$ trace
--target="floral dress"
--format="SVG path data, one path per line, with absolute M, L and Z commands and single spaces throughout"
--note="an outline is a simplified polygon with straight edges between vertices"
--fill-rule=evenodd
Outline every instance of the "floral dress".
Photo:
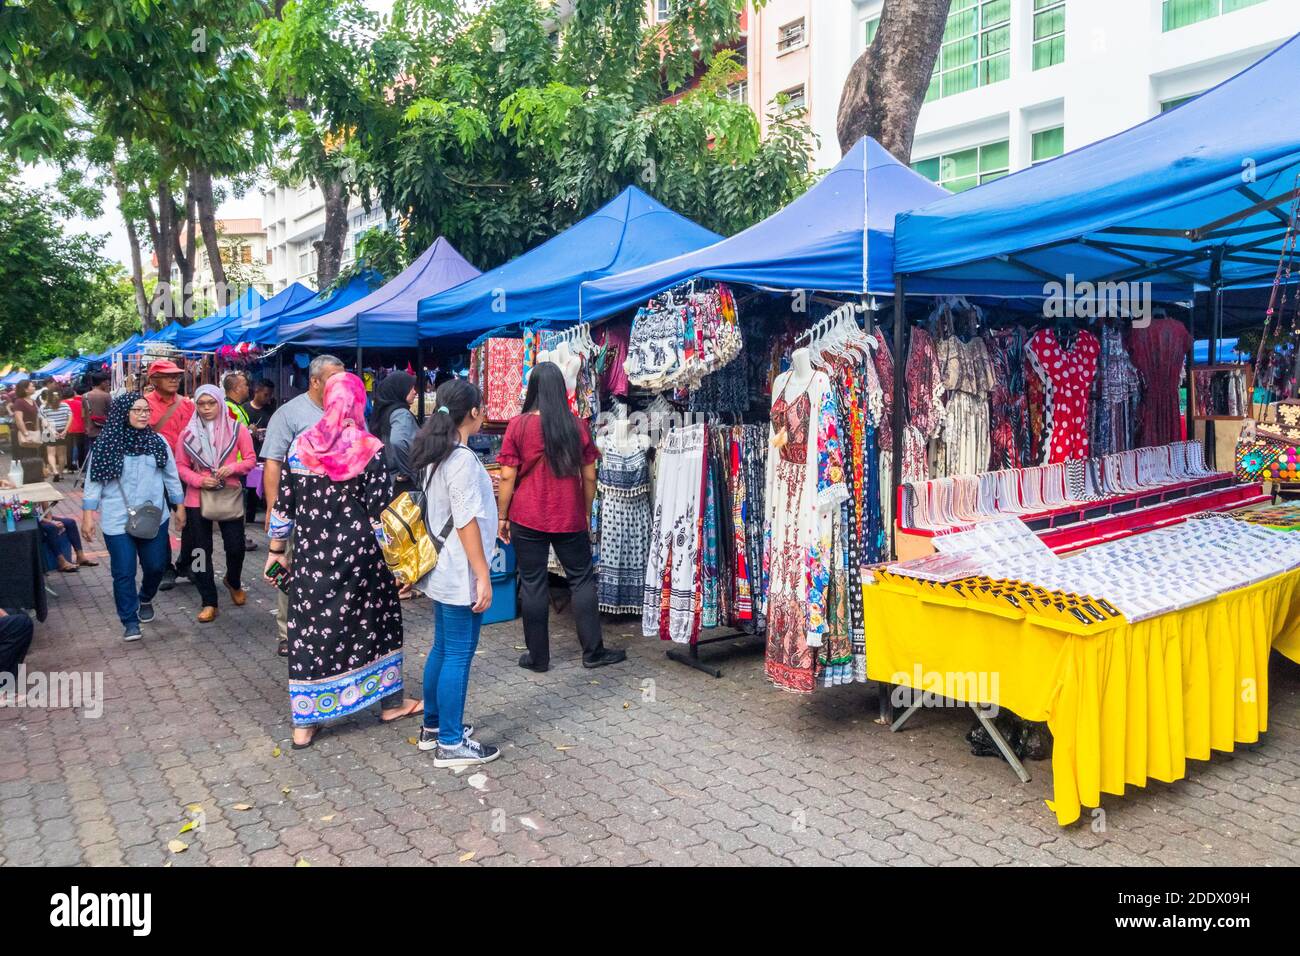
M 765 674 L 779 688 L 805 693 L 813 691 L 818 651 L 827 635 L 827 589 L 835 556 L 834 525 L 841 504 L 848 496 L 834 390 L 825 372 L 814 373 L 806 389 L 797 396 L 785 396 L 789 371 L 774 381 L 767 472 L 764 560 L 767 628 Z
M 1068 348 L 1059 341 L 1053 328 L 1044 328 L 1036 332 L 1026 345 L 1027 358 L 1043 387 L 1046 413 L 1046 434 L 1043 464 L 1053 464 L 1091 457 L 1089 398 L 1098 367 L 1100 343 L 1094 334 L 1085 330 L 1079 331 Z
M 282 472 L 270 533 L 272 539 L 293 537 L 288 616 L 290 706 L 293 726 L 306 726 L 343 717 L 390 697 L 394 706 L 402 691 L 403 623 L 396 583 L 385 565 L 375 531 L 381 512 L 392 498 L 391 483 L 380 452 L 360 475 L 342 483 L 307 470 L 301 463 L 295 441 Z

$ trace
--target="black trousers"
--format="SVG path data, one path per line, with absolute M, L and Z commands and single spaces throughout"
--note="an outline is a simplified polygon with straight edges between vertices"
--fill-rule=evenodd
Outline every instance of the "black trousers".
M 6 609 L 5 617 L 0 617 L 0 673 L 16 674 L 19 666 L 26 657 L 33 638 L 34 626 L 31 617 L 20 610 Z
M 539 531 L 511 522 L 511 541 L 515 550 L 520 581 L 520 593 L 525 641 L 534 665 L 549 666 L 549 589 L 548 570 L 549 551 L 552 546 L 565 572 L 572 596 L 571 604 L 584 659 L 591 660 L 604 650 L 598 606 L 597 589 L 588 532 L 552 533 Z
M 218 607 L 217 591 L 213 569 L 214 521 L 202 517 L 200 507 L 187 507 L 186 530 L 193 528 L 194 550 L 202 552 L 195 557 L 191 572 L 191 578 L 199 593 L 203 606 Z M 244 522 L 238 519 L 218 522 L 226 560 L 226 580 L 237 589 L 242 587 L 241 577 L 245 554 Z
M 190 509 L 187 508 L 187 519 L 184 527 L 181 532 L 179 550 L 174 565 L 175 573 L 179 576 L 188 576 L 190 572 L 190 566 L 196 546 L 194 523 L 188 520 L 188 513 Z

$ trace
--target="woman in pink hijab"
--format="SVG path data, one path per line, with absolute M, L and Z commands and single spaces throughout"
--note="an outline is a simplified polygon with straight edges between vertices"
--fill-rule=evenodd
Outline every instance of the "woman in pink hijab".
M 290 447 L 270 521 L 270 545 L 266 568 L 267 578 L 285 589 L 289 599 L 289 690 L 294 749 L 309 747 L 322 724 L 380 703 L 384 722 L 397 720 L 422 712 L 422 702 L 402 696 L 403 627 L 397 584 L 385 565 L 376 534 L 382 510 L 393 499 L 380 441 L 365 430 L 365 388 L 357 376 L 341 372 L 328 379 L 323 396 L 324 416 L 298 437 Z M 285 552 L 285 539 L 294 536 L 292 564 Z
M 243 479 L 257 463 L 249 431 L 230 416 L 223 391 L 212 385 L 203 385 L 197 389 L 194 399 L 196 411 L 180 435 L 175 457 L 179 474 L 185 486 L 186 523 L 194 528 L 196 546 L 203 553 L 196 557 L 192 555 L 190 573 L 200 595 L 201 607 L 196 620 L 201 623 L 213 622 L 218 613 L 218 595 L 213 571 L 214 519 L 203 517 L 206 496 L 210 510 L 221 507 L 219 496 L 224 496 L 228 507 L 243 501 Z M 247 601 L 241 578 L 245 552 L 243 511 L 232 511 L 229 517 L 216 519 L 225 552 L 226 570 L 223 582 L 235 606 L 243 606 Z

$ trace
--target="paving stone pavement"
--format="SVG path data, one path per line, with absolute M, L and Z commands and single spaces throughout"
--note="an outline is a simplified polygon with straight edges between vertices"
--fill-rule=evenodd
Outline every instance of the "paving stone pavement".
M 537 864 L 1260 865 L 1300 863 L 1300 667 L 1272 656 L 1270 731 L 1261 742 L 1192 766 L 1188 779 L 1105 798 L 1103 833 L 1084 822 L 1061 829 L 1043 803 L 1051 791 L 1049 762 L 1031 763 L 1032 783 L 1021 785 L 1001 761 L 971 756 L 963 737 L 972 719 L 961 710 L 925 711 L 897 735 L 875 724 L 875 690 L 853 685 L 801 697 L 777 692 L 763 681 L 761 651 L 722 652 L 721 681 L 666 660 L 660 643 L 639 637 L 639 622 L 606 621 L 606 643 L 629 651 L 625 665 L 583 670 L 570 620 L 554 621 L 552 671 L 538 676 L 515 666 L 522 642 L 518 621 L 484 628 L 466 710 L 483 740 L 501 745 L 502 759 L 477 771 L 440 771 L 410 743 L 418 720 L 384 726 L 372 712 L 333 725 L 309 751 L 291 752 L 284 661 L 275 655 L 274 591 L 260 579 L 263 549 L 248 558 L 249 605 L 234 609 L 225 599 L 217 622 L 201 627 L 191 584 L 159 596 L 156 620 L 134 646 L 121 642 L 107 566 L 49 578 L 58 595 L 26 661 L 30 670 L 103 672 L 103 717 L 59 709 L 0 709 L 0 864 L 162 865 Z M 430 603 L 406 602 L 407 692 L 419 695 L 422 661 L 431 641 Z M 201 814 L 203 827 L 181 834 L 182 826 Z M 167 847 L 176 838 L 189 846 L 179 854 Z

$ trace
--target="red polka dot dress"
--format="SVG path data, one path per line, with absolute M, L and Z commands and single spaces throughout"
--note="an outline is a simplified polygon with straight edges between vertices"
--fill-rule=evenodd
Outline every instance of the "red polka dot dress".
M 1030 365 L 1043 384 L 1045 395 L 1047 433 L 1043 442 L 1045 464 L 1090 458 L 1089 423 L 1089 399 L 1098 368 L 1100 344 L 1096 336 L 1085 330 L 1078 333 L 1068 349 L 1059 342 L 1054 329 L 1046 328 L 1035 333 L 1026 344 L 1026 352 Z

